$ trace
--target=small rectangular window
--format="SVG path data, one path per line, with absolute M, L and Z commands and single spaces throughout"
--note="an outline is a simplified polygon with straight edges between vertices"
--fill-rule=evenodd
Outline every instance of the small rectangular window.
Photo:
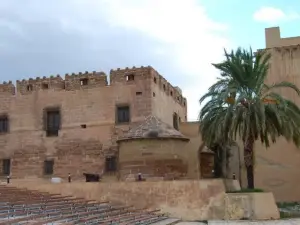
M 173 116 L 173 125 L 174 129 L 179 130 L 178 121 L 178 117 L 177 113 L 174 113 Z
M 126 123 L 130 122 L 130 113 L 129 106 L 118 106 L 117 109 L 117 123 Z
M 52 175 L 54 170 L 53 168 L 54 166 L 54 160 L 45 160 L 44 163 L 44 175 Z
M 7 133 L 9 129 L 9 123 L 8 116 L 4 115 L 0 116 L 0 133 Z
M 88 79 L 86 78 L 82 78 L 84 79 L 80 79 L 80 85 L 83 86 L 88 85 Z
M 42 89 L 48 89 L 49 87 L 50 86 L 46 83 L 43 83 L 42 85 Z
M 11 164 L 11 160 L 9 159 L 3 159 L 2 162 L 2 171 L 3 175 L 10 175 Z
M 27 91 L 33 91 L 33 85 L 32 84 L 28 84 L 27 87 Z
M 105 172 L 116 172 L 117 170 L 117 160 L 116 156 L 109 156 L 111 157 L 106 157 L 105 166 Z
M 132 74 L 128 75 L 126 77 L 127 82 L 128 81 L 133 81 L 134 79 L 134 75 Z
M 60 114 L 60 110 L 49 109 L 47 110 L 46 111 L 46 121 L 45 119 L 46 136 L 50 137 L 53 136 L 58 136 L 58 133 L 60 129 L 61 118 Z

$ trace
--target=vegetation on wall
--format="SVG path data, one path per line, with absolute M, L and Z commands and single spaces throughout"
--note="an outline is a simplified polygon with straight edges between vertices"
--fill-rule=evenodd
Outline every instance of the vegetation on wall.
M 269 62 L 271 55 L 265 51 L 261 51 L 254 54 L 252 50 L 238 49 L 229 53 L 225 49 L 225 61 L 212 65 L 220 71 L 220 76 L 215 84 L 210 87 L 208 91 L 200 100 L 200 104 L 207 101 L 202 108 L 199 116 L 200 124 L 200 129 L 202 137 L 207 146 L 211 146 L 217 143 L 227 143 L 231 140 L 242 140 L 244 145 L 244 160 L 247 174 L 248 188 L 254 189 L 254 145 L 255 141 L 260 140 L 266 147 L 275 142 L 278 137 L 282 136 L 289 141 L 293 141 L 295 145 L 300 146 L 300 110 L 294 102 L 284 97 L 277 92 L 278 89 L 290 89 L 300 96 L 300 91 L 297 86 L 292 83 L 284 81 L 274 84 L 265 84 L 269 69 Z

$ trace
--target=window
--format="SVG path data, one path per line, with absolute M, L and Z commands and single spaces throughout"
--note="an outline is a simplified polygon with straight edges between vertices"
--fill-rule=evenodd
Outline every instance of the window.
M 142 95 L 142 92 L 136 92 L 136 95 Z
M 157 83 L 157 80 L 155 76 L 153 80 L 154 80 L 154 83 Z
M 153 93 L 153 97 L 157 96 L 156 95 L 154 91 Z
M 173 96 L 173 92 L 171 90 L 170 95 Z
M 178 130 L 178 117 L 177 113 L 174 113 L 173 116 L 173 125 L 174 129 Z
M 134 79 L 134 75 L 132 74 L 128 75 L 126 77 L 127 82 L 128 81 L 133 81 Z
M 50 86 L 46 83 L 43 83 L 42 85 L 42 89 L 48 89 L 49 87 Z
M 44 175 L 51 175 L 53 174 L 54 160 L 45 160 L 44 163 Z
M 60 117 L 60 110 L 56 109 L 47 109 L 46 112 L 45 129 L 46 127 L 46 136 L 50 137 L 51 136 L 58 136 L 58 132 L 60 129 L 61 118 Z
M 9 121 L 7 116 L 5 115 L 1 116 L 0 117 L 0 133 L 7 133 L 9 129 Z
M 83 86 L 88 85 L 88 79 L 86 78 L 82 78 L 84 79 L 80 79 L 80 85 Z
M 118 107 L 117 108 L 117 123 L 126 123 L 130 122 L 130 113 L 129 106 L 120 106 Z
M 33 86 L 34 85 L 31 84 L 27 85 L 27 91 L 33 91 Z
M 164 83 L 163 85 L 163 89 L 165 92 L 166 88 L 166 85 Z
M 3 159 L 2 162 L 2 171 L 3 175 L 10 175 L 11 160 L 9 159 Z
M 117 170 L 117 161 L 116 156 L 109 156 L 111 157 L 107 157 L 105 161 L 105 172 L 116 172 Z

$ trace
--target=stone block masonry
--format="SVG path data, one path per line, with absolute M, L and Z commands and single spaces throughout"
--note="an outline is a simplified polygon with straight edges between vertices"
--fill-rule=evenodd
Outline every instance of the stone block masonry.
M 181 121 L 185 121 L 187 110 L 186 100 L 182 95 L 180 89 L 174 87 L 153 69 L 149 67 L 117 69 L 110 71 L 110 85 L 104 72 L 88 72 L 76 74 L 66 74 L 64 80 L 60 75 L 54 76 L 17 81 L 16 88 L 11 81 L 0 84 L 0 155 L 1 175 L 5 176 L 5 172 L 9 171 L 12 177 L 41 177 L 58 176 L 67 177 L 69 172 L 74 177 L 82 176 L 82 172 L 91 173 L 100 173 L 107 170 L 114 172 L 117 168 L 116 160 L 108 160 L 110 164 L 106 165 L 106 158 L 118 157 L 118 147 L 116 140 L 134 125 L 145 119 L 146 116 L 154 115 L 169 124 L 173 124 L 173 114 L 175 113 L 180 117 Z M 10 165 L 2 162 L 10 159 Z M 163 112 L 161 108 L 167 109 Z

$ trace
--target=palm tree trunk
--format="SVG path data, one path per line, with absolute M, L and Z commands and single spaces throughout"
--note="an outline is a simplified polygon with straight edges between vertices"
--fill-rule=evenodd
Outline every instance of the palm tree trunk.
M 248 189 L 254 189 L 254 160 L 253 156 L 254 144 L 254 138 L 251 136 L 245 141 L 244 146 L 244 160 L 246 168 L 247 175 Z
M 227 156 L 226 158 L 227 154 L 227 150 L 226 147 L 222 149 L 221 148 L 222 154 L 222 176 L 223 178 L 227 178 L 227 166 L 226 168 L 227 162 Z

